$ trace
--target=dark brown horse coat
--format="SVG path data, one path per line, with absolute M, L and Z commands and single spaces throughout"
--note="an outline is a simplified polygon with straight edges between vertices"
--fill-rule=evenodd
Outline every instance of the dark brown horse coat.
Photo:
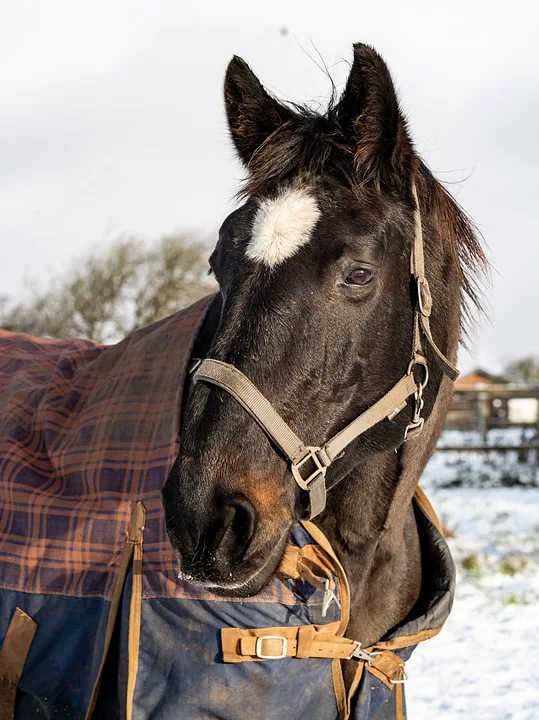
M 93 710 L 114 626 L 118 629 L 120 646 L 117 677 L 118 715 L 129 720 L 277 718 L 384 720 L 404 717 L 403 667 L 415 644 L 438 633 L 451 608 L 454 580 L 453 564 L 433 513 L 421 492 L 416 493 L 415 507 L 422 548 L 424 588 L 411 616 L 370 649 L 371 663 L 360 659 L 351 699 L 345 692 L 340 665 L 357 646 L 344 636 L 348 622 L 349 598 L 346 576 L 321 532 L 309 522 L 296 527 L 277 578 L 266 590 L 249 599 L 223 599 L 178 578 L 165 529 L 160 492 L 178 452 L 182 397 L 191 350 L 209 303 L 208 298 L 152 326 L 136 332 L 119 344 L 108 348 L 89 341 L 48 340 L 0 332 L 0 641 L 0 719 L 89 718 Z

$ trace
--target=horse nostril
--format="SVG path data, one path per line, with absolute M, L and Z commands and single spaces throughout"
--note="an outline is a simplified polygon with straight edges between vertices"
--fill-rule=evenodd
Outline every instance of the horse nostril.
M 227 559 L 237 562 L 243 557 L 250 545 L 256 529 L 256 512 L 251 503 L 245 498 L 235 498 L 233 502 L 226 505 L 221 520 L 214 529 L 210 545 L 215 553 Z
M 236 510 L 232 522 L 232 530 L 238 540 L 237 547 L 236 560 L 240 559 L 245 553 L 247 549 L 250 545 L 255 532 L 255 515 L 254 508 L 249 508 L 239 504 L 231 506 Z

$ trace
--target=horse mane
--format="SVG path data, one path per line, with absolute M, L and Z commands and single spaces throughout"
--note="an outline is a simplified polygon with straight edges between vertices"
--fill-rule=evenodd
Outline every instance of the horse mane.
M 343 132 L 338 116 L 339 106 L 333 93 L 327 111 L 320 113 L 306 106 L 286 103 L 294 112 L 294 118 L 284 123 L 273 132 L 254 153 L 247 167 L 248 175 L 239 193 L 240 198 L 270 196 L 283 184 L 306 177 L 323 177 L 328 184 L 343 185 L 358 194 L 367 190 L 380 193 L 379 184 L 370 177 L 358 179 L 356 156 Z M 417 168 L 416 174 L 419 196 L 424 204 L 423 214 L 434 219 L 436 235 L 442 245 L 448 247 L 462 284 L 462 339 L 464 343 L 474 326 L 475 317 L 485 315 L 483 287 L 488 277 L 489 264 L 481 243 L 482 237 L 476 225 L 441 182 L 437 180 L 424 162 L 418 157 L 410 142 L 410 147 L 415 156 L 412 166 Z
M 486 313 L 484 303 L 484 288 L 489 276 L 489 262 L 482 246 L 482 235 L 474 222 L 442 183 L 436 179 L 424 162 L 420 160 L 418 172 L 419 196 L 425 204 L 427 214 L 434 218 L 439 241 L 449 248 L 455 267 L 459 273 L 462 285 L 462 318 L 463 322 L 462 337 L 464 344 L 475 324 L 477 317 L 473 310 L 483 317 Z

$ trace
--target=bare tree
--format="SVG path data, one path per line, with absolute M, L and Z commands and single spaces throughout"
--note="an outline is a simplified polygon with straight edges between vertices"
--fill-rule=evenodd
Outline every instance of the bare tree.
M 504 369 L 504 376 L 509 380 L 513 382 L 527 384 L 539 384 L 539 357 L 530 355 L 510 362 Z
M 6 329 L 42 336 L 59 337 L 85 337 L 104 342 L 117 341 L 138 327 L 150 324 L 176 311 L 215 289 L 215 283 L 208 275 L 207 246 L 184 235 L 170 235 L 152 245 L 132 238 L 123 238 L 110 245 L 105 252 L 95 252 L 74 263 L 65 275 L 51 280 L 49 286 L 42 292 L 33 292 L 27 299 L 14 303 L 5 298 L 0 299 L 0 326 Z

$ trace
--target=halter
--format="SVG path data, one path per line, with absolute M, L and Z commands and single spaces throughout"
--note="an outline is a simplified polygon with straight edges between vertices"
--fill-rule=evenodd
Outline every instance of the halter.
M 423 408 L 423 393 L 430 377 L 423 347 L 424 339 L 434 352 L 434 358 L 446 376 L 453 382 L 460 374 L 437 346 L 432 336 L 429 319 L 432 311 L 432 298 L 424 267 L 424 249 L 420 208 L 416 189 L 413 183 L 415 232 L 410 261 L 410 272 L 416 283 L 417 295 L 413 324 L 413 340 L 411 358 L 405 375 L 380 399 L 320 447 L 305 445 L 274 408 L 270 402 L 245 375 L 232 365 L 213 359 L 203 360 L 195 369 L 194 382 L 204 382 L 218 386 L 229 393 L 249 414 L 289 461 L 291 474 L 300 488 L 308 493 L 310 520 L 325 509 L 327 489 L 325 479 L 327 469 L 350 443 L 385 418 L 391 420 L 406 407 L 408 398 L 414 395 L 414 409 L 412 419 L 405 430 L 403 442 L 421 434 L 424 425 Z M 413 373 L 417 365 L 423 373 L 422 380 L 417 384 Z

